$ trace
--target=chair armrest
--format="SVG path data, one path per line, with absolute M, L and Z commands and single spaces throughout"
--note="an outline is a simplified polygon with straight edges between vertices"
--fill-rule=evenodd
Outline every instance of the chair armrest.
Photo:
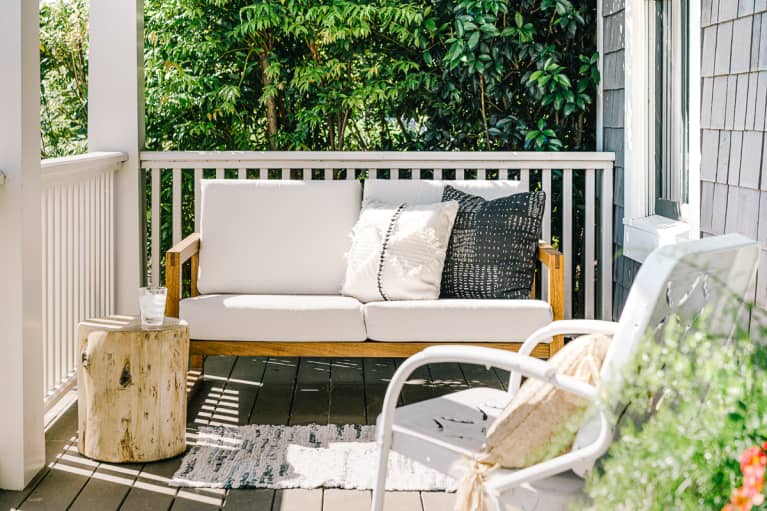
M 597 334 L 614 335 L 618 326 L 618 322 L 599 320 L 573 319 L 575 320 L 565 320 L 555 321 L 533 332 L 524 342 L 519 351 L 520 354 L 527 355 L 541 342 L 547 342 L 552 337 L 557 335 L 574 334 Z
M 546 268 L 549 278 L 548 287 L 549 295 L 549 303 L 551 304 L 555 321 L 564 319 L 564 255 L 549 244 L 541 241 L 538 248 L 538 261 L 542 263 Z
M 532 333 L 523 343 L 518 352 L 520 355 L 527 356 L 533 351 L 538 344 L 552 342 L 550 339 L 569 334 L 595 334 L 614 335 L 617 329 L 618 323 L 612 321 L 576 319 L 577 320 L 567 320 L 555 321 L 546 326 L 539 329 Z M 518 372 L 511 372 L 508 389 L 512 396 L 518 389 L 521 383 L 521 374 Z
M 410 358 L 399 368 L 410 373 L 422 365 L 438 363 L 466 363 L 479 365 L 487 367 L 495 367 L 521 374 L 528 377 L 545 381 L 555 386 L 590 400 L 595 399 L 597 395 L 596 388 L 576 378 L 558 373 L 555 367 L 540 359 L 527 355 L 500 349 L 461 345 L 457 346 L 449 346 L 442 345 L 429 347 Z
M 166 252 L 165 267 L 165 275 L 167 294 L 166 310 L 165 315 L 169 317 L 179 317 L 179 306 L 182 294 L 182 276 L 181 271 L 183 263 L 192 258 L 192 295 L 197 296 L 197 281 L 198 259 L 200 244 L 200 237 L 199 233 L 193 233 L 181 241 Z
M 556 321 L 564 319 L 565 299 L 564 265 L 565 267 L 564 255 L 549 244 L 541 241 L 538 248 L 538 259 L 546 269 L 548 276 L 548 300 L 553 312 L 553 320 Z M 556 336 L 551 343 L 550 353 L 553 354 L 564 346 L 564 336 Z
M 598 395 L 595 387 L 575 378 L 558 373 L 555 367 L 537 358 L 499 349 L 464 345 L 456 346 L 439 345 L 427 348 L 405 360 L 392 377 L 387 388 L 382 409 L 381 419 L 391 426 L 394 412 L 402 389 L 413 372 L 422 366 L 439 363 L 467 363 L 504 369 L 548 382 L 555 386 L 593 401 Z

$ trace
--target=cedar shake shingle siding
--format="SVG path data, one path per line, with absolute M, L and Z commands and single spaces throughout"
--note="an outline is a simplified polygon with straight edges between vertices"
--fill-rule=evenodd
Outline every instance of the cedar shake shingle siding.
M 703 236 L 737 232 L 757 239 L 763 244 L 756 300 L 767 308 L 767 134 L 767 0 L 702 0 L 701 11 L 702 46 L 701 75 L 701 230 Z M 615 250 L 613 315 L 617 318 L 622 310 L 628 291 L 639 268 L 639 263 L 622 256 L 623 240 L 623 219 L 624 163 L 623 159 L 625 34 L 624 25 L 624 0 L 601 0 L 603 9 L 603 74 L 604 150 L 616 152 L 615 170 L 614 239 Z
M 736 232 L 758 239 L 763 244 L 756 298 L 762 306 L 767 306 L 767 143 L 765 120 L 767 116 L 767 2 L 763 0 L 702 0 L 701 26 L 703 35 L 701 71 L 702 77 L 701 125 L 702 133 L 701 176 L 701 231 L 704 236 Z
M 624 149 L 625 51 L 624 0 L 603 0 L 603 50 L 604 54 L 603 61 L 603 147 L 605 151 L 614 151 L 616 156 L 614 172 L 614 222 L 613 229 L 616 258 L 614 265 L 613 284 L 613 317 L 618 318 L 624 305 L 629 290 L 639 267 L 638 263 L 621 255 L 623 250 L 624 182 Z

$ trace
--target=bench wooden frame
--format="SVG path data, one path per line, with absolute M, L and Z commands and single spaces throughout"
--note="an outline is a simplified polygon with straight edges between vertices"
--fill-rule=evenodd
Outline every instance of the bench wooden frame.
M 190 352 L 192 369 L 202 369 L 203 357 L 209 355 L 307 357 L 408 357 L 432 345 L 449 343 L 431 342 L 382 342 L 374 341 L 352 342 L 234 341 L 216 341 L 191 339 Z M 166 313 L 170 317 L 178 317 L 182 292 L 182 265 L 191 259 L 191 296 L 198 296 L 197 279 L 199 259 L 200 235 L 194 232 L 166 252 L 166 286 L 168 291 Z M 548 244 L 541 242 L 538 251 L 538 259 L 548 272 L 548 296 L 555 321 L 564 319 L 564 255 Z M 550 344 L 538 344 L 531 355 L 541 358 L 548 358 L 564 346 L 563 336 L 557 336 Z M 518 351 L 522 342 L 477 342 L 473 345 Z

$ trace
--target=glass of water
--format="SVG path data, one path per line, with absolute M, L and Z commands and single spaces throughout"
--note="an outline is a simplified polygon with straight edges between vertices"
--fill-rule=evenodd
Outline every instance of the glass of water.
M 163 322 L 166 303 L 167 292 L 167 288 L 163 287 L 141 287 L 139 290 L 139 301 L 141 316 L 141 323 L 143 327 L 152 327 L 161 326 Z

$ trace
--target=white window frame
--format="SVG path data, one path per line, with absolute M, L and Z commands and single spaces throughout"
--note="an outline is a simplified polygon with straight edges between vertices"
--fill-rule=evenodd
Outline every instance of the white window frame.
M 689 5 L 689 131 L 689 210 L 685 221 L 674 220 L 655 214 L 655 165 L 648 157 L 648 128 L 654 121 L 654 112 L 649 109 L 651 88 L 648 73 L 648 46 L 647 19 L 650 13 L 651 0 L 625 0 L 625 64 L 624 191 L 624 255 L 641 263 L 657 247 L 700 237 L 700 62 L 701 51 L 700 0 L 690 0 Z

